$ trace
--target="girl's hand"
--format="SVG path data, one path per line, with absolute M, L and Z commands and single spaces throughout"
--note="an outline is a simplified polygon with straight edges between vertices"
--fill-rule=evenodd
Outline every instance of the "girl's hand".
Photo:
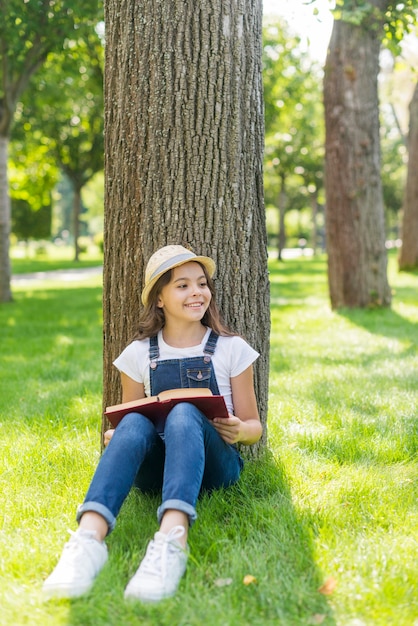
M 104 446 L 106 447 L 109 443 L 115 431 L 115 429 L 108 429 L 104 434 Z
M 230 413 L 228 418 L 214 418 L 212 421 L 213 425 L 224 441 L 229 444 L 234 444 L 240 441 L 241 439 L 242 421 L 237 417 Z

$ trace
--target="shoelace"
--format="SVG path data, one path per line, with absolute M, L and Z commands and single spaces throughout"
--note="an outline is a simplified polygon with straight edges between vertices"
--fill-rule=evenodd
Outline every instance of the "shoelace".
M 185 531 L 182 526 L 175 526 L 166 537 L 160 535 L 155 539 L 151 541 L 141 568 L 145 574 L 157 575 L 158 570 L 160 570 L 162 579 L 165 579 L 168 559 L 170 551 L 177 551 L 178 547 L 173 545 L 172 542 L 178 540 L 183 536 Z
M 92 530 L 90 535 L 88 532 L 90 531 L 84 531 L 84 535 L 81 540 L 79 533 L 75 532 L 77 531 L 68 530 L 71 536 L 70 539 L 65 546 L 66 553 L 70 554 L 74 557 L 79 558 L 84 552 L 82 544 L 83 541 L 94 541 L 96 533 Z

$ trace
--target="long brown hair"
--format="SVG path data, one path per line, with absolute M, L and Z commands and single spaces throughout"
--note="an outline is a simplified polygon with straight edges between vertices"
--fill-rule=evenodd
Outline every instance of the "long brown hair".
M 140 315 L 138 327 L 138 331 L 133 339 L 143 339 L 154 336 L 165 326 L 165 318 L 163 310 L 157 306 L 158 298 L 164 286 L 168 284 L 172 277 L 172 270 L 170 269 L 161 276 L 155 284 L 149 294 L 147 303 Z M 232 336 L 236 335 L 225 323 L 222 318 L 221 314 L 216 303 L 216 297 L 214 283 L 212 279 L 208 274 L 205 267 L 199 263 L 203 270 L 212 297 L 208 308 L 201 321 L 202 324 L 210 328 L 219 335 L 226 336 Z

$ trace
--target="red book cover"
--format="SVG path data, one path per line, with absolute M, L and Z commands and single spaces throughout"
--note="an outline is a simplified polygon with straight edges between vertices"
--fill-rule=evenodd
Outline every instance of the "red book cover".
M 217 417 L 228 417 L 228 411 L 223 396 L 219 395 L 213 395 L 210 389 L 202 388 L 188 388 L 184 389 L 176 389 L 164 391 L 157 396 L 148 397 L 107 407 L 104 413 L 114 428 L 118 424 L 127 413 L 134 412 L 141 413 L 153 421 L 159 418 L 165 418 L 175 405 L 182 402 L 188 402 L 194 405 L 210 419 Z

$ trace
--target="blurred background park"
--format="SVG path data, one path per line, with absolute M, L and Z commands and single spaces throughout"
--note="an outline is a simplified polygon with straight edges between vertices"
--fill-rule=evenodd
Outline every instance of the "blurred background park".
M 17 260 L 32 259 L 58 255 L 79 260 L 89 252 L 99 259 L 103 249 L 103 223 L 104 201 L 103 98 L 104 28 L 100 14 L 83 25 L 79 37 L 68 37 L 62 49 L 48 55 L 44 64 L 31 77 L 18 102 L 10 138 L 8 172 L 11 203 L 11 251 L 12 269 L 19 271 Z M 316 251 L 325 251 L 324 188 L 324 117 L 322 92 L 323 70 L 333 19 L 328 0 L 312 3 L 267 1 L 264 5 L 263 50 L 265 121 L 264 183 L 268 240 L 271 253 L 280 255 L 284 248 L 300 247 Z M 382 49 L 379 82 L 382 164 L 381 169 L 386 227 L 387 246 L 400 246 L 402 211 L 406 174 L 409 107 L 415 86 L 418 55 L 418 39 L 414 30 L 404 36 L 397 57 L 387 48 Z

